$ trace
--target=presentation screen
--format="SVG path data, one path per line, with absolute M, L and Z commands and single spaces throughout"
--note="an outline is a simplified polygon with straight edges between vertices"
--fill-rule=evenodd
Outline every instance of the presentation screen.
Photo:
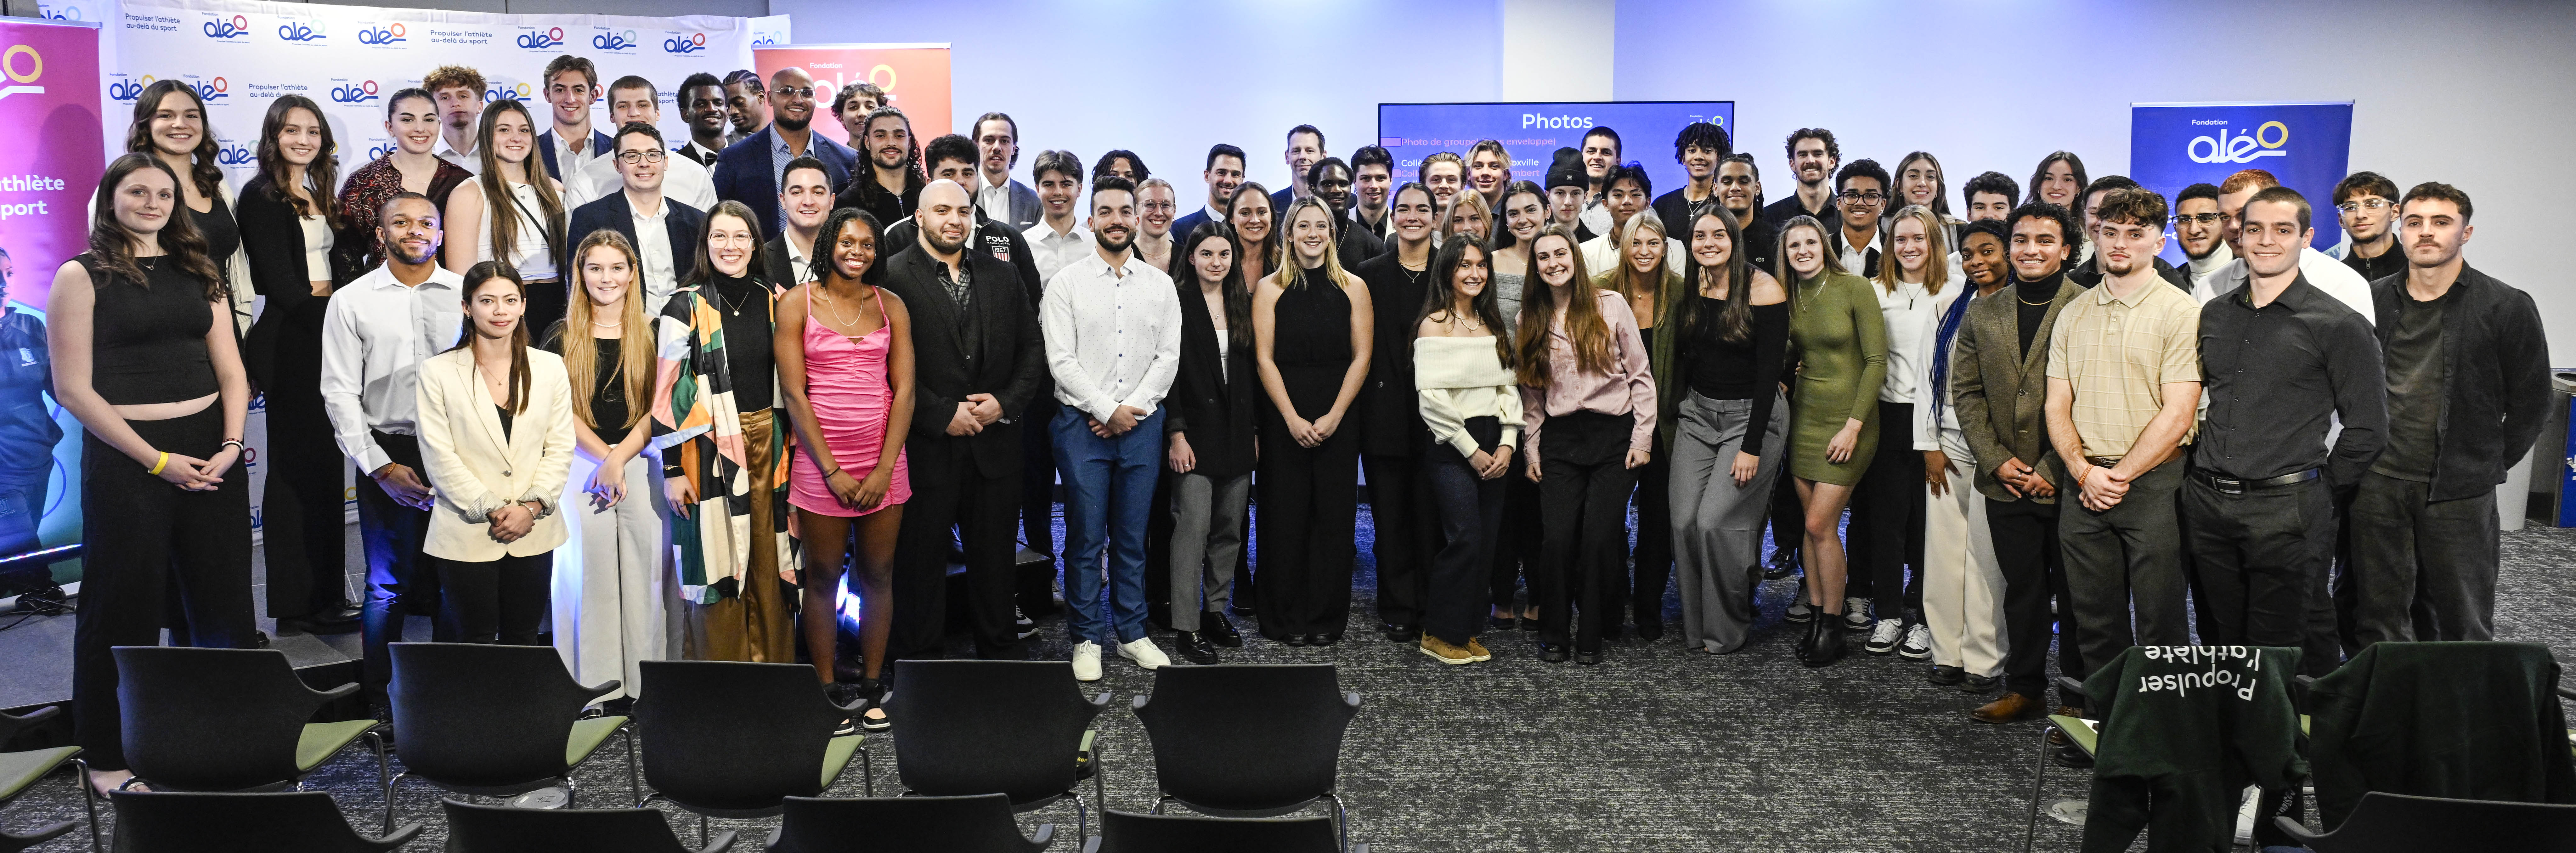
M 1423 158 L 1447 150 L 1464 157 L 1478 140 L 1500 140 L 1512 159 L 1512 178 L 1544 184 L 1545 171 L 1558 147 L 1580 148 L 1583 137 L 1596 126 L 1615 130 L 1622 142 L 1621 160 L 1639 162 L 1650 174 L 1657 196 L 1686 183 L 1685 172 L 1673 156 L 1672 141 L 1683 126 L 1703 120 L 1724 128 L 1732 139 L 1735 129 L 1734 101 L 1617 101 L 1605 102 L 1455 103 L 1380 103 L 1377 129 L 1380 144 L 1393 154 L 1397 183 L 1414 180 Z

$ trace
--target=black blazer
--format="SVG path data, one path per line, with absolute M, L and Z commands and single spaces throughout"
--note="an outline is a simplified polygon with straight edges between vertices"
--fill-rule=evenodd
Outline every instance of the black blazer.
M 882 263 L 886 273 L 879 285 L 903 300 L 911 315 L 915 372 L 915 422 L 908 433 L 907 444 L 924 446 L 921 457 L 950 441 L 970 441 L 979 471 L 986 477 L 1015 476 L 1024 450 L 1020 434 L 1031 403 L 1053 392 L 1040 325 L 1012 266 L 973 249 L 960 253 L 970 275 L 972 328 L 938 278 L 937 263 L 916 244 Z M 959 402 L 972 393 L 989 393 L 997 397 L 1007 415 L 976 435 L 960 438 L 945 434 Z
M 569 255 L 590 232 L 602 229 L 613 229 L 626 237 L 632 246 L 636 240 L 632 207 L 621 189 L 580 207 L 572 212 L 565 246 L 566 257 L 559 260 L 558 269 L 565 271 L 564 279 L 571 282 L 580 262 Z M 668 211 L 664 219 L 667 237 L 671 249 L 675 282 L 686 282 L 694 269 L 695 245 L 704 229 L 705 213 L 665 196 L 663 203 Z M 794 278 L 775 281 L 781 287 L 792 286 Z
M 1400 264 L 1398 251 L 1391 249 L 1350 269 L 1369 286 L 1375 325 L 1370 365 L 1356 408 L 1363 429 L 1361 450 L 1372 455 L 1413 456 L 1428 440 L 1428 431 L 1420 416 L 1411 351 L 1431 269 L 1420 274 L 1421 286 Z
M 783 233 L 764 243 L 762 254 L 767 280 L 781 290 L 790 289 L 796 286 L 800 278 L 794 268 L 797 264 L 790 258 L 785 237 Z
M 1220 356 L 1217 329 L 1193 276 L 1177 284 L 1182 311 L 1182 335 L 1178 373 L 1164 401 L 1164 434 L 1187 433 L 1198 464 L 1194 473 L 1221 480 L 1252 471 L 1255 463 L 1255 401 L 1264 394 L 1257 375 L 1251 344 L 1237 344 Z
M 291 202 L 272 196 L 273 182 L 263 174 L 244 185 L 232 208 L 241 232 L 256 238 L 243 240 L 242 249 L 250 271 L 249 285 L 255 294 L 267 298 L 260 318 L 248 332 L 242 353 L 247 373 L 263 390 L 272 387 L 282 321 L 307 312 L 314 315 L 306 325 L 319 329 L 318 314 L 328 299 L 311 296 L 303 229 Z M 354 279 L 354 272 L 343 268 L 344 254 L 332 252 L 333 268 L 326 274 L 336 285 Z M 318 356 L 318 338 L 308 347 L 286 345 L 290 357 Z

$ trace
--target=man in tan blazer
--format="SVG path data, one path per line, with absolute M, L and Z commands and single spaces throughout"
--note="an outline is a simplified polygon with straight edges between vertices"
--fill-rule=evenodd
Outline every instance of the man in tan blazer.
M 2011 212 L 2007 252 L 2013 275 L 2003 292 L 1971 303 L 1955 339 L 1952 390 L 1961 428 L 1978 461 L 1974 485 L 1986 499 L 1988 523 L 2005 584 L 2005 694 L 1971 713 L 1979 722 L 2002 723 L 2032 719 L 2045 714 L 2044 689 L 2052 614 L 2068 642 L 2060 643 L 2060 668 L 2067 673 L 2082 672 L 2057 541 L 2056 492 L 2067 483 L 2063 465 L 2049 446 L 2044 414 L 2050 333 L 2065 305 L 2083 290 L 2063 274 L 2080 236 L 2073 214 L 2060 205 L 2033 202 Z M 2063 713 L 2077 713 L 2081 697 L 2061 696 Z

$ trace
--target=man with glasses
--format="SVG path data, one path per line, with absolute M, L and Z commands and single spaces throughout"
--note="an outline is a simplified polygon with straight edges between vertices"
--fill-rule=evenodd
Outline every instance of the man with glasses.
M 700 211 L 711 210 L 718 200 L 707 168 L 689 157 L 668 157 L 660 166 L 660 194 Z M 660 117 L 658 92 L 651 80 L 631 74 L 612 82 L 608 89 L 611 127 L 622 129 L 629 124 L 641 123 L 658 127 Z M 619 190 L 624 183 L 621 151 L 617 157 L 597 158 L 563 179 L 564 209 L 572 211 Z
M 1794 194 L 1764 208 L 1763 217 L 1778 226 L 1799 215 L 1815 216 L 1822 224 L 1839 221 L 1833 205 L 1835 191 L 1827 187 L 1827 182 L 1835 177 L 1840 161 L 1839 147 L 1831 131 L 1823 128 L 1802 128 L 1792 133 L 1784 144 L 1798 185 Z
M 2186 259 L 2185 270 L 2188 285 L 2196 299 L 2205 303 L 2214 294 L 2208 290 L 2211 278 L 2236 258 L 2225 236 L 2225 215 L 2219 211 L 2221 192 L 2215 184 L 2197 183 L 2184 188 L 2177 196 L 2172 224 L 2176 239 Z
M 2337 184 L 2333 192 L 2333 200 L 2350 243 L 2341 260 L 2366 281 L 2375 281 L 2405 272 L 2409 266 L 2405 252 L 2399 250 L 2395 225 L 2398 191 L 2394 182 L 2374 171 L 2355 172 Z
M 784 226 L 777 200 L 787 164 L 798 158 L 811 156 L 825 166 L 831 187 L 847 184 L 859 159 L 855 150 L 812 132 L 811 124 L 816 109 L 813 79 L 803 68 L 787 67 L 772 73 L 766 96 L 772 115 L 769 125 L 721 152 L 713 181 L 720 200 L 741 202 L 752 211 L 762 234 L 774 234 Z
M 1889 174 L 1872 159 L 1860 159 L 1841 169 L 1836 177 L 1836 197 L 1839 201 L 1839 227 L 1832 228 L 1829 242 L 1846 271 L 1865 277 L 1875 276 L 1881 258 L 1878 245 L 1880 216 L 1888 201 Z
M 704 222 L 705 211 L 665 195 L 665 170 L 675 164 L 694 166 L 682 158 L 667 155 L 659 129 L 651 123 L 631 122 L 618 129 L 616 154 L 606 160 L 616 165 L 622 189 L 574 209 L 569 218 L 566 246 L 576 246 L 593 231 L 610 228 L 623 234 L 636 251 L 641 267 L 636 276 L 647 306 L 662 306 L 694 268 L 696 240 Z M 566 270 L 577 270 L 584 259 L 570 257 L 560 262 Z
M 711 173 L 723 148 L 730 144 L 726 134 L 728 115 L 727 97 L 723 83 L 710 73 L 698 72 L 685 78 L 677 94 L 681 117 L 688 127 L 692 139 L 676 150 L 679 155 L 699 165 Z
M 615 144 L 608 136 L 591 128 L 591 106 L 599 94 L 596 68 L 589 59 L 565 54 L 549 62 L 543 72 L 544 94 L 551 107 L 552 127 L 537 138 L 536 145 L 548 176 L 560 180 L 594 159 L 604 159 Z

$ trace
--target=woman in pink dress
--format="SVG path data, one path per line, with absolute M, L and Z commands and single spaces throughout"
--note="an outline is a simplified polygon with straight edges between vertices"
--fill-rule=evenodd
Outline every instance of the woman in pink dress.
M 813 254 L 814 280 L 779 297 L 773 346 L 780 387 L 786 397 L 799 444 L 790 461 L 789 495 L 803 543 L 802 624 L 813 667 L 834 703 L 853 709 L 855 726 L 880 731 L 892 725 L 880 706 L 886 691 L 879 679 L 891 622 L 891 565 L 904 504 L 911 494 L 902 451 L 913 408 L 913 358 L 908 315 L 900 300 L 860 280 L 877 260 L 882 227 L 870 214 L 852 208 L 836 209 L 821 227 Z M 856 685 L 836 680 L 839 593 L 845 561 L 857 567 L 863 670 Z

